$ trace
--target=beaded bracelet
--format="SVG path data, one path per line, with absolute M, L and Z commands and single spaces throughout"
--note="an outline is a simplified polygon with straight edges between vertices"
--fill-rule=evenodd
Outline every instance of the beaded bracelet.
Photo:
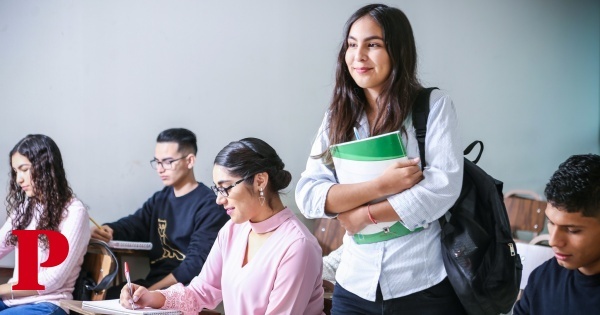
M 367 210 L 368 216 L 370 220 L 373 224 L 377 224 L 377 222 L 373 217 L 370 212 L 370 205 L 371 204 L 367 205 Z

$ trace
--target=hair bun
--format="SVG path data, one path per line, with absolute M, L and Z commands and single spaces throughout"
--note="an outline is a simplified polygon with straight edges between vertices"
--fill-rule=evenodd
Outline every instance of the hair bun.
M 274 190 L 278 191 L 285 188 L 289 186 L 290 182 L 291 182 L 292 176 L 290 172 L 282 169 L 276 171 L 272 179 L 271 179 Z

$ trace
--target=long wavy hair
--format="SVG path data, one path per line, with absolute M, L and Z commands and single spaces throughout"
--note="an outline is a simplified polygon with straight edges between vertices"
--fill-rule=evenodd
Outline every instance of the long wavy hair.
M 16 144 L 9 154 L 9 162 L 15 153 L 19 153 L 28 159 L 31 163 L 30 174 L 34 195 L 28 198 L 17 182 L 17 175 L 11 164 L 9 190 L 6 200 L 7 208 L 7 215 L 13 217 L 13 229 L 18 230 L 26 229 L 38 211 L 39 220 L 35 229 L 57 231 L 66 209 L 74 195 L 67 181 L 62 158 L 59 148 L 50 137 L 38 134 L 28 135 Z M 6 245 L 17 245 L 17 238 L 9 231 L 6 238 Z M 47 238 L 43 234 L 39 236 L 43 248 L 47 248 L 48 244 Z
M 370 132 L 372 136 L 400 130 L 404 133 L 403 123 L 411 111 L 414 102 L 419 91 L 422 87 L 417 77 L 417 57 L 416 46 L 411 25 L 407 17 L 401 10 L 381 4 L 372 4 L 363 7 L 356 11 L 345 24 L 343 42 L 337 58 L 336 79 L 332 100 L 329 109 L 328 121 L 329 131 L 328 135 L 330 145 L 341 143 L 353 140 L 354 135 L 353 130 L 361 115 L 369 106 L 363 89 L 356 84 L 349 71 L 345 58 L 348 47 L 347 41 L 351 27 L 359 19 L 368 15 L 381 27 L 386 50 L 389 56 L 391 65 L 391 72 L 384 84 L 381 92 L 376 101 L 378 110 L 374 122 L 370 127 Z M 314 158 L 322 158 L 326 164 L 331 164 L 331 157 L 329 149 Z

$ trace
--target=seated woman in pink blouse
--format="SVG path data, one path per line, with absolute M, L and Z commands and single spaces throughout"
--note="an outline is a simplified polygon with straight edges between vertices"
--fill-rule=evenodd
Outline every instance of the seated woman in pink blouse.
M 279 191 L 287 187 L 291 180 L 291 174 L 284 169 L 284 164 L 273 148 L 264 141 L 254 138 L 246 138 L 229 144 L 219 152 L 214 162 L 213 179 L 215 184 L 212 188 L 217 195 L 217 203 L 223 206 L 231 218 L 220 231 L 201 272 L 187 287 L 177 284 L 165 290 L 150 291 L 132 283 L 133 299 L 126 286 L 122 289 L 120 302 L 124 307 L 131 308 L 131 302 L 137 306 L 179 310 L 196 313 L 204 308 L 212 309 L 223 301 L 226 314 L 323 314 L 322 261 L 320 248 L 316 239 L 309 231 L 281 201 Z

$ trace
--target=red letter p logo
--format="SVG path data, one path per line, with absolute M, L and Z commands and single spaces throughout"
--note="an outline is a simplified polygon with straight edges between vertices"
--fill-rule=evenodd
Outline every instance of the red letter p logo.
M 39 265 L 42 267 L 53 267 L 58 265 L 64 261 L 67 257 L 69 249 L 69 245 L 65 236 L 58 232 L 47 230 L 13 230 L 12 234 L 16 235 L 18 239 L 19 252 L 18 257 L 19 266 L 18 275 L 18 283 L 12 287 L 16 290 L 44 290 L 45 286 L 38 284 L 38 235 L 43 234 L 47 235 L 48 245 L 48 259 Z

